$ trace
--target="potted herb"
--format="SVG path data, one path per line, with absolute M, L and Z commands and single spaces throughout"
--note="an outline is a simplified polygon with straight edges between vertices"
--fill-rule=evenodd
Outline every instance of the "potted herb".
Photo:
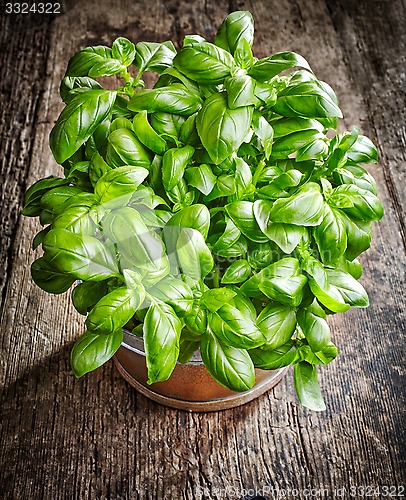
M 132 329 L 134 338 L 143 338 L 149 385 L 170 380 L 174 367 L 186 362 L 199 349 L 205 368 L 218 383 L 235 392 L 248 391 L 255 385 L 255 369 L 274 370 L 294 364 L 294 384 L 301 403 L 312 410 L 325 409 L 317 379 L 316 366 L 331 362 L 339 351 L 331 341 L 327 315 L 368 306 L 368 295 L 358 281 L 363 269 L 356 258 L 371 245 L 371 222 L 382 218 L 383 208 L 377 196 L 375 180 L 361 165 L 377 161 L 377 148 L 354 127 L 351 132 L 337 133 L 337 124 L 342 115 L 331 86 L 317 79 L 306 60 L 294 52 L 281 52 L 259 60 L 252 55 L 254 24 L 250 12 L 233 12 L 223 21 L 213 44 L 196 35 L 187 36 L 178 52 L 171 42 L 136 44 L 119 37 L 110 48 L 99 46 L 83 49 L 70 60 L 59 91 L 65 106 L 50 134 L 50 146 L 56 161 L 62 166 L 63 176 L 40 179 L 26 193 L 23 214 L 38 217 L 44 228 L 34 237 L 33 248 L 42 245 L 43 255 L 32 263 L 32 280 L 49 293 L 63 293 L 74 285 L 71 298 L 76 309 L 86 317 L 86 331 L 77 341 L 70 356 L 73 371 L 77 377 L 97 368 L 115 355 L 123 340 L 123 328 Z M 115 90 L 104 90 L 96 78 L 119 75 L 124 83 Z M 159 74 L 153 89 L 144 89 L 143 75 L 147 70 Z

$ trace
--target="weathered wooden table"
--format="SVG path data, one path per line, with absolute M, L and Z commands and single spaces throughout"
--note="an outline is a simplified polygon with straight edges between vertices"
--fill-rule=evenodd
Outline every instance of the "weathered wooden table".
M 391 485 L 401 494 L 405 449 L 402 419 L 405 415 L 404 378 L 402 359 L 404 323 L 405 220 L 405 99 L 406 87 L 405 64 L 405 2 L 378 0 L 266 0 L 238 1 L 148 0 L 124 1 L 91 0 L 79 2 L 64 15 L 34 23 L 22 15 L 3 16 L 1 32 L 1 183 L 2 209 L 0 262 L 2 300 L 1 341 L 2 421 L 0 455 L 2 475 L 0 497 L 7 499 L 140 499 L 249 498 L 311 497 L 338 498 L 386 497 L 367 487 Z M 29 245 L 37 223 L 19 214 L 26 187 L 42 176 L 60 172 L 48 149 L 48 134 L 61 108 L 57 88 L 70 55 L 87 45 L 108 44 L 119 34 L 134 40 L 162 41 L 170 38 L 179 44 L 185 33 L 197 32 L 210 40 L 227 12 L 239 9 L 252 10 L 256 23 L 255 55 L 259 57 L 281 50 L 297 50 L 309 60 L 319 77 L 330 83 L 339 95 L 347 127 L 357 123 L 379 146 L 380 164 L 371 168 L 378 181 L 387 214 L 375 230 L 372 248 L 363 258 L 364 272 L 362 282 L 370 294 L 371 307 L 332 318 L 331 327 L 342 352 L 338 361 L 320 371 L 328 411 L 320 414 L 304 411 L 294 395 L 291 373 L 276 389 L 244 407 L 213 414 L 190 414 L 156 405 L 131 389 L 118 375 L 111 364 L 77 381 L 69 369 L 69 352 L 73 341 L 82 331 L 82 320 L 71 306 L 69 296 L 48 296 L 32 284 L 28 268 L 34 257 Z

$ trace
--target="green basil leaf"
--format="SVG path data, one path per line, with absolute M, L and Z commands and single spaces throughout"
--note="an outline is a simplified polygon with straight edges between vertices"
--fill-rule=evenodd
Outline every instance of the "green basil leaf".
M 277 138 L 274 142 L 272 151 L 273 157 L 278 158 L 286 158 L 290 154 L 301 149 L 303 147 L 307 145 L 312 143 L 316 139 L 324 139 L 325 136 L 316 129 L 305 129 Z
M 311 129 L 320 132 L 324 132 L 324 126 L 318 121 L 314 119 L 301 118 L 296 116 L 297 117 L 279 117 L 271 122 L 274 132 L 275 138 L 279 138 L 293 134 L 302 131 Z
M 86 326 L 88 330 L 94 333 L 107 335 L 122 328 L 132 317 L 143 301 L 145 296 L 144 288 L 140 285 L 137 290 L 124 287 L 117 288 L 101 298 L 94 306 L 90 312 L 86 320 Z
M 271 154 L 273 145 L 274 131 L 272 126 L 268 122 L 261 114 L 260 112 L 256 111 L 253 114 L 252 125 L 254 132 L 260 140 L 264 149 L 265 157 L 268 160 Z
M 90 236 L 82 235 L 63 229 L 52 229 L 46 236 L 43 243 L 46 260 L 59 271 L 71 274 L 75 278 L 87 281 L 101 281 L 107 278 L 120 276 L 117 263 L 115 256 L 107 246 L 99 240 Z
M 102 222 L 102 228 L 105 234 L 117 247 L 120 256 L 124 259 L 122 263 L 122 267 L 127 267 L 140 273 L 143 277 L 143 283 L 148 284 L 153 284 L 168 274 L 169 270 L 169 263 L 165 247 L 160 237 L 155 231 L 148 229 L 140 215 L 135 209 L 128 207 L 122 207 L 112 211 L 105 216 Z
M 246 40 L 250 48 L 252 46 L 254 37 L 254 22 L 252 14 L 248 11 L 235 11 L 237 12 L 230 13 L 224 20 L 219 29 L 214 42 L 217 46 L 233 54 L 236 50 L 241 40 Z
M 384 211 L 383 206 L 379 198 L 369 191 L 361 188 L 354 184 L 346 184 L 334 188 L 331 198 L 334 204 L 334 196 L 343 194 L 349 197 L 353 204 L 353 207 L 342 209 L 351 216 L 364 221 L 380 220 L 382 218 Z
M 353 145 L 349 148 L 347 153 L 349 162 L 356 164 L 361 163 L 363 164 L 372 162 L 375 163 L 378 161 L 378 152 L 376 147 L 370 139 L 363 135 L 359 135 L 357 139 Z
M 127 288 L 135 291 L 135 293 L 141 293 L 145 295 L 143 288 L 142 289 L 143 285 L 141 283 L 142 279 L 142 275 L 136 271 L 126 268 L 124 268 L 122 273 L 124 277 L 124 281 Z
M 278 200 L 274 203 L 270 212 L 270 219 L 274 222 L 279 222 L 303 226 L 315 226 L 319 225 L 323 217 L 324 201 L 320 191 L 320 186 L 312 181 L 302 186 L 290 197 Z
M 332 189 L 332 184 L 326 179 L 325 178 L 321 178 L 320 180 L 322 188 L 323 195 L 327 202 L 332 193 L 333 187 Z
M 75 287 L 72 292 L 72 301 L 75 308 L 79 313 L 86 316 L 88 311 L 93 308 L 93 307 L 103 296 L 107 294 L 108 289 L 106 283 L 102 282 L 82 282 Z
M 148 294 L 153 297 L 154 300 L 159 300 L 168 304 L 173 308 L 176 314 L 180 317 L 184 317 L 190 313 L 193 305 L 193 295 L 192 291 L 188 285 L 180 279 L 169 276 L 164 278 L 151 288 L 148 290 Z
M 211 312 L 215 312 L 223 305 L 236 296 L 236 292 L 228 288 L 224 287 L 222 288 L 215 288 L 211 289 L 204 293 L 201 299 L 201 304 L 205 307 Z
M 133 113 L 132 113 L 128 110 L 127 105 L 129 101 L 128 98 L 121 95 L 118 95 L 112 109 L 112 119 L 118 118 L 119 117 L 126 118 L 130 120 L 133 118 Z
M 298 275 L 300 276 L 266 278 L 261 281 L 258 286 L 259 290 L 263 292 L 269 299 L 291 306 L 296 307 L 303 301 L 303 289 L 307 281 L 306 277 L 303 275 Z
M 66 197 L 64 201 L 61 200 L 61 204 L 55 206 L 52 210 L 52 214 L 55 219 L 60 216 L 71 206 L 91 206 L 95 204 L 97 200 L 96 196 L 93 193 L 82 191 L 72 196 Z
M 241 294 L 237 294 L 220 307 L 214 313 L 209 316 L 210 327 L 214 334 L 223 342 L 229 345 L 239 348 L 254 348 L 264 344 L 265 339 L 263 334 L 256 325 L 256 312 L 251 302 Z
M 217 165 L 221 163 L 237 150 L 247 137 L 250 128 L 252 112 L 252 107 L 248 106 L 240 107 L 233 110 L 227 107 L 227 93 L 214 93 L 205 102 L 198 114 L 196 123 L 198 132 L 203 145 L 206 149 L 213 163 Z
M 298 322 L 312 351 L 317 352 L 321 351 L 330 343 L 330 329 L 325 319 L 307 310 L 299 309 L 297 316 Z
M 24 198 L 22 214 L 26 216 L 38 216 L 43 209 L 41 202 L 42 197 L 50 190 L 57 187 L 65 186 L 71 182 L 70 180 L 61 178 L 54 176 L 49 176 L 34 183 L 27 191 Z
M 236 73 L 231 76 L 227 77 L 224 82 L 224 86 L 227 92 L 228 102 L 228 107 L 231 109 L 235 109 L 244 106 L 256 105 L 260 102 L 255 95 L 255 84 L 251 77 L 243 73 L 242 74 Z
M 248 262 L 244 259 L 239 259 L 231 264 L 226 270 L 221 280 L 221 284 L 230 284 L 243 282 L 248 279 L 251 273 L 251 268 Z
M 91 159 L 89 167 L 89 177 L 91 181 L 93 186 L 95 186 L 99 178 L 112 169 L 105 161 L 103 157 L 96 150 Z
M 194 115 L 189 116 L 186 120 L 182 125 L 179 132 L 179 137 L 180 141 L 184 144 L 188 144 L 195 147 L 201 147 L 201 142 L 197 131 L 196 124 L 197 113 L 192 114 Z
M 197 351 L 198 351 L 200 346 L 200 342 L 191 340 L 188 340 L 181 337 L 179 346 L 180 348 L 179 353 L 178 362 L 184 364 L 190 361 L 196 350 Z
M 344 312 L 348 310 L 350 306 L 346 304 L 341 294 L 337 288 L 331 284 L 326 270 L 320 262 L 313 258 L 309 258 L 301 262 L 308 276 L 308 282 L 311 290 L 320 303 L 321 303 L 330 310 L 334 312 Z
M 252 67 L 249 72 L 252 77 L 261 82 L 266 82 L 271 80 L 275 76 L 285 70 L 298 66 L 312 71 L 307 61 L 299 54 L 292 52 L 279 52 L 281 53 L 276 53 L 269 57 L 257 61 Z
M 82 161 L 74 164 L 69 170 L 70 171 L 65 170 L 66 177 L 79 186 L 83 186 L 83 188 L 87 188 L 87 187 L 91 188 L 91 184 L 88 182 L 89 178 L 88 176 L 90 161 Z
M 330 283 L 335 287 L 336 287 L 346 303 L 351 306 L 364 308 L 369 306 L 369 301 L 367 293 L 361 284 L 350 274 L 343 271 L 332 269 L 325 269 Z
M 371 222 L 366 222 L 355 219 L 341 211 L 340 214 L 342 220 L 346 228 L 347 234 L 347 247 L 345 255 L 348 260 L 353 260 L 370 247 L 372 230 Z
M 200 89 L 198 84 L 189 78 L 172 66 L 168 68 L 163 72 L 158 80 L 154 86 L 154 88 L 159 88 L 167 86 L 170 86 L 175 83 L 181 83 L 193 93 L 200 94 Z
M 99 199 L 100 204 L 108 201 L 133 192 L 137 189 L 149 174 L 148 170 L 142 167 L 134 166 L 122 166 L 109 171 L 99 178 L 94 188 L 95 194 Z
M 282 188 L 279 187 L 275 182 L 271 182 L 269 185 L 262 187 L 261 188 L 257 190 L 257 195 L 259 199 L 265 199 L 276 200 L 281 198 L 285 198 L 289 197 L 289 193 Z
M 181 84 L 172 84 L 172 85 L 155 89 L 147 89 L 137 92 L 130 100 L 128 104 L 128 109 L 132 111 L 140 111 L 145 110 L 149 113 L 159 112 L 174 113 L 180 115 L 187 116 L 191 115 L 200 109 L 202 102 L 200 96 Z
M 261 295 L 261 291 L 259 289 L 259 285 L 265 281 L 274 280 L 276 286 L 275 293 L 277 293 L 277 286 L 279 282 L 282 287 L 280 295 L 284 294 L 283 287 L 283 279 L 295 277 L 300 277 L 300 264 L 298 259 L 290 257 L 280 258 L 280 255 L 277 255 L 277 261 L 272 263 L 255 274 L 241 286 L 240 290 L 247 296 L 254 297 Z M 272 256 L 268 249 L 264 251 L 268 254 L 268 259 L 272 259 Z M 296 285 L 301 284 L 302 278 L 300 280 L 296 280 Z M 292 300 L 286 297 L 287 300 Z
M 174 370 L 179 353 L 179 342 L 182 325 L 171 306 L 164 303 L 152 304 L 145 317 L 143 331 L 148 372 L 148 378 L 147 383 L 150 384 L 157 382 L 162 382 L 168 379 Z
M 97 127 L 109 114 L 116 98 L 116 93 L 111 91 L 99 90 L 89 90 L 75 96 L 63 110 L 59 116 L 57 121 L 50 134 L 50 147 L 55 158 L 58 163 L 62 163 L 73 155 L 88 138 L 93 134 Z
M 207 41 L 204 38 L 199 35 L 195 34 L 197 35 L 187 35 L 184 37 L 183 46 L 190 44 L 194 44 L 203 42 Z
M 222 83 L 225 78 L 230 74 L 231 69 L 234 65 L 234 61 L 231 55 L 226 51 L 208 42 L 202 42 L 202 43 L 187 45 L 182 48 L 173 61 L 175 67 L 189 78 L 199 83 L 208 84 L 217 84 Z
M 127 129 L 131 131 L 131 132 L 135 132 L 134 131 L 131 120 L 127 118 L 123 117 L 116 117 L 111 123 L 108 129 L 108 132 L 111 133 L 116 130 L 121 129 Z
M 135 64 L 141 73 L 147 70 L 154 71 L 161 74 L 165 69 L 170 67 L 176 54 L 176 50 L 171 42 L 162 43 L 146 42 L 139 42 L 136 46 L 137 52 L 136 50 Z
M 166 195 L 173 204 L 173 212 L 176 212 L 193 204 L 195 200 L 195 190 L 191 189 L 188 190 L 188 187 L 185 180 L 182 178 L 178 183 L 172 190 L 166 191 Z
M 299 185 L 302 179 L 304 174 L 300 171 L 296 169 L 291 169 L 284 172 L 275 178 L 270 184 L 270 186 L 274 186 L 281 189 L 285 189 Z
M 31 266 L 31 275 L 33 280 L 37 286 L 49 293 L 58 294 L 63 293 L 70 288 L 76 279 L 75 277 L 65 272 L 61 272 L 48 263 L 48 262 L 43 256 L 33 262 Z
M 151 154 L 144 148 L 143 144 L 139 141 L 134 132 L 125 128 L 117 129 L 110 133 L 108 137 L 108 142 L 106 158 L 107 163 L 114 168 L 129 165 L 133 165 L 139 167 L 149 168 L 151 161 Z
M 42 244 L 45 237 L 47 233 L 51 230 L 52 226 L 47 226 L 42 230 L 37 233 L 33 239 L 32 244 L 32 249 L 35 250 L 38 246 Z
M 229 248 L 238 241 L 241 235 L 240 231 L 237 227 L 232 220 L 227 218 L 226 221 L 226 226 L 223 233 L 220 235 L 212 246 L 212 253 L 218 253 L 219 250 L 223 250 Z
M 203 336 L 200 349 L 203 361 L 208 371 L 216 381 L 230 390 L 240 392 L 250 389 L 255 383 L 255 375 L 254 366 L 246 350 L 229 346 L 221 342 L 208 330 Z
M 326 407 L 321 394 L 318 382 L 316 367 L 304 361 L 295 365 L 294 370 L 294 383 L 296 392 L 302 405 L 314 411 L 324 411 Z
M 230 326 L 229 321 L 225 320 L 216 312 L 209 314 L 209 324 L 211 330 L 220 341 L 227 345 L 238 348 L 251 349 L 264 344 L 265 339 L 261 331 L 257 327 L 255 323 L 252 319 L 243 318 L 242 314 L 238 314 L 232 321 L 232 327 Z
M 86 144 L 86 148 L 89 146 L 91 149 L 89 155 L 86 149 L 86 155 L 91 157 L 97 150 L 101 155 L 105 156 L 107 148 L 108 142 L 108 136 L 112 123 L 117 123 L 115 118 L 112 122 L 108 117 L 99 124 L 96 128 L 93 134 L 89 139 Z M 126 118 L 120 118 L 120 122 L 121 121 L 129 122 Z M 117 96 L 116 100 L 121 96 Z M 94 143 L 94 147 L 92 147 L 92 143 Z
M 319 352 L 313 352 L 309 345 L 304 345 L 300 346 L 299 351 L 299 359 L 313 365 L 325 365 L 333 361 L 337 356 L 339 352 L 338 348 L 331 342 Z
M 332 194 L 330 193 L 327 199 L 328 204 L 332 207 L 341 209 L 344 208 L 350 208 L 354 206 L 354 204 L 352 200 L 350 195 L 343 193 L 334 193 Z M 339 213 L 343 214 L 343 211 Z
M 85 332 L 76 342 L 71 352 L 70 361 L 74 375 L 78 378 L 89 372 L 94 370 L 102 365 L 112 358 L 121 345 L 123 338 L 123 333 L 121 329 L 108 335 L 100 335 L 89 332 Z
M 298 116 L 312 118 L 333 118 L 335 117 L 342 118 L 342 114 L 336 103 L 332 99 L 328 93 L 320 86 L 320 82 L 312 81 L 308 81 L 289 86 L 279 92 L 277 100 L 272 109 L 277 113 L 286 117 L 294 117 Z
M 357 165 L 346 165 L 345 167 L 336 169 L 333 173 L 333 177 L 335 181 L 339 184 L 356 184 L 359 188 L 370 191 L 377 196 L 377 188 L 376 183 L 373 177 L 366 170 L 361 167 Z
M 257 348 L 249 351 L 249 354 L 256 368 L 271 370 L 276 370 L 295 363 L 298 357 L 298 353 L 295 342 L 294 340 L 289 340 L 288 342 L 272 350 L 267 350 L 264 348 Z
M 225 249 L 219 249 L 216 253 L 220 256 L 229 259 L 233 259 L 241 257 L 246 257 L 247 249 L 247 240 L 242 236 L 240 236 L 239 240 L 231 246 Z
M 253 192 L 254 188 L 252 185 L 252 175 L 251 170 L 249 166 L 242 158 L 237 157 L 234 158 L 235 172 L 235 197 L 236 201 L 241 199 L 248 194 Z
M 191 146 L 186 146 L 182 148 L 176 148 L 170 149 L 164 154 L 162 162 L 162 179 L 164 187 L 167 191 L 172 190 L 179 182 L 182 178 L 187 165 L 193 156 L 194 152 L 194 148 Z
M 234 52 L 234 59 L 237 65 L 241 68 L 247 70 L 251 68 L 255 61 L 252 52 L 250 44 L 246 38 L 241 38 L 238 42 L 236 48 Z
M 179 115 L 168 113 L 160 112 L 156 112 L 150 115 L 151 125 L 156 132 L 167 140 L 177 141 L 180 134 L 181 127 L 185 122 L 185 117 Z
M 209 195 L 205 196 L 204 201 L 209 202 L 216 199 L 224 197 L 230 197 L 235 194 L 236 190 L 236 180 L 234 175 L 230 174 L 228 175 L 225 174 L 218 176 L 215 185 Z
M 183 177 L 176 186 L 170 191 L 165 191 L 170 201 L 174 204 L 173 211 L 176 212 L 193 204 L 198 196 L 197 192 L 193 189 L 189 189 Z
M 192 309 L 184 318 L 186 326 L 192 334 L 199 337 L 205 333 L 207 329 L 207 310 L 200 305 L 200 300 L 194 302 Z
M 314 298 L 312 302 L 309 305 L 305 306 L 307 311 L 311 312 L 311 313 L 324 319 L 326 319 L 327 315 L 325 309 L 321 306 L 316 298 Z
M 202 164 L 197 167 L 191 167 L 187 168 L 185 172 L 185 176 L 187 183 L 191 186 L 196 188 L 205 195 L 209 195 L 213 189 L 217 179 L 212 170 L 209 164 Z
M 53 228 L 67 229 L 75 233 L 92 236 L 95 232 L 96 228 L 96 224 L 92 216 L 95 212 L 96 198 L 91 199 L 90 195 L 86 200 L 79 196 L 75 196 L 67 200 L 63 206 L 66 207 L 61 214 L 57 216 L 53 222 Z
M 52 224 L 53 222 L 53 216 L 50 212 L 43 210 L 39 215 L 39 221 L 42 226 L 44 226 L 48 224 Z
M 325 264 L 329 264 L 336 263 L 339 258 L 344 254 L 347 246 L 347 235 L 345 225 L 338 210 L 331 208 L 326 204 L 324 206 L 324 213 L 322 223 L 313 229 L 313 235 L 318 247 L 322 262 Z
M 62 81 L 60 87 L 60 94 L 63 101 L 67 104 L 72 100 L 75 95 L 75 90 L 92 89 L 96 90 L 98 89 L 102 89 L 102 86 L 95 80 L 91 78 L 87 77 L 65 77 Z
M 214 265 L 213 258 L 209 248 L 207 246 L 201 233 L 195 229 L 189 228 L 183 228 L 178 238 L 176 246 L 178 260 L 184 274 L 198 281 L 206 277 L 211 271 Z
M 130 65 L 133 61 L 136 55 L 136 49 L 134 44 L 127 39 L 123 37 L 119 37 L 113 42 L 112 47 L 112 56 L 116 59 L 120 61 L 126 67 Z
M 210 214 L 208 208 L 204 205 L 200 204 L 196 204 L 189 207 L 185 208 L 174 214 L 168 222 L 164 230 L 164 237 L 169 252 L 174 252 L 178 238 L 183 228 L 192 228 L 200 231 L 205 240 L 207 238 L 210 225 Z
M 124 71 L 126 67 L 121 60 L 117 59 L 113 56 L 112 49 L 104 46 L 95 46 L 93 47 L 88 47 L 78 52 L 70 59 L 66 73 L 66 76 L 73 77 L 78 77 L 89 76 L 93 78 L 97 77 L 114 75 Z
M 254 269 L 262 269 L 270 265 L 271 263 L 280 258 L 280 253 L 278 247 L 272 245 L 268 242 L 269 243 L 260 243 L 250 248 L 248 256 L 248 261 L 250 266 Z
M 262 233 L 254 215 L 254 203 L 246 201 L 236 201 L 225 206 L 226 213 L 233 221 L 236 226 L 246 237 L 255 242 L 259 243 L 263 243 L 267 241 L 267 237 Z
M 303 162 L 311 160 L 318 160 L 322 161 L 326 156 L 328 152 L 328 148 L 324 134 L 318 134 L 313 140 L 299 149 L 296 154 L 296 162 Z
M 344 271 L 347 273 L 351 274 L 357 280 L 362 276 L 363 270 L 361 263 L 356 259 L 352 261 L 347 260 L 343 255 L 339 260 L 337 267 L 337 269 Z
M 173 208 L 173 212 L 176 212 L 193 204 L 198 197 L 198 193 L 192 188 L 188 190 L 188 187 L 185 180 L 182 178 L 176 186 L 171 190 L 165 192 L 170 201 L 174 204 Z
M 165 140 L 158 135 L 149 123 L 147 116 L 147 111 L 143 110 L 136 114 L 133 120 L 133 125 L 135 133 L 140 142 L 149 149 L 157 154 L 162 155 L 164 154 L 167 148 L 167 144 Z
M 267 341 L 262 348 L 268 350 L 273 350 L 284 345 L 289 341 L 296 329 L 296 318 L 295 309 L 292 307 L 275 303 L 270 303 L 262 310 L 258 317 L 257 322 L 258 327 L 262 332 Z
M 304 227 L 291 224 L 277 223 L 271 222 L 270 215 L 272 207 L 272 203 L 264 200 L 258 200 L 254 202 L 254 215 L 262 232 L 271 240 L 275 242 L 285 254 L 291 254 L 307 231 Z
M 256 97 L 262 101 L 265 108 L 271 107 L 276 103 L 277 97 L 277 92 L 275 86 L 272 84 L 266 83 L 262 83 L 255 80 L 255 88 L 254 92 Z

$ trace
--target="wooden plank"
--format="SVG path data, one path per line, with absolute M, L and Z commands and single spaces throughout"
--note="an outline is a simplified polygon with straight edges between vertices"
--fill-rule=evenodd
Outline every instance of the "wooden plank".
M 406 55 L 403 49 L 406 44 L 406 4 L 400 0 L 392 2 L 363 0 L 358 2 L 346 0 L 327 4 L 334 26 L 339 36 L 353 85 L 364 99 L 367 115 L 366 124 L 367 132 L 376 136 L 379 146 L 381 164 L 385 181 L 399 225 L 404 244 L 406 246 L 405 212 L 406 206 L 406 152 L 405 148 L 406 138 L 406 108 L 405 103 L 406 81 L 404 71 L 406 64 Z
M 4 298 L 5 284 L 11 273 L 13 245 L 15 239 L 17 224 L 20 218 L 20 208 L 27 183 L 28 168 L 32 154 L 35 124 L 39 118 L 39 110 L 44 91 L 46 65 L 49 48 L 49 22 L 36 29 L 32 29 L 24 16 L 11 17 L 6 15 L 1 18 L 0 47 L 2 64 L 0 121 L 1 125 L 0 142 L 0 177 L 1 193 L 0 276 L 0 288 L 2 305 Z
M 352 10 L 353 3 L 334 4 L 333 9 L 321 0 L 233 2 L 162 0 L 114 3 L 91 0 L 80 4 L 53 23 L 50 37 L 46 27 L 34 32 L 15 34 L 15 50 L 27 55 L 17 68 L 27 67 L 30 42 L 39 39 L 33 70 L 35 78 L 44 81 L 36 106 L 37 111 L 18 122 L 24 107 L 16 102 L 21 90 L 30 95 L 23 80 L 16 81 L 9 99 L 13 115 L 8 118 L 15 137 L 29 137 L 30 142 L 21 153 L 18 179 L 7 173 L 8 191 L 3 212 L 13 212 L 15 231 L 9 238 L 10 255 L 1 324 L 0 357 L 3 388 L 1 395 L 2 420 L 0 457 L 3 496 L 14 499 L 71 499 L 94 498 L 131 499 L 202 498 L 215 498 L 244 497 L 244 490 L 255 489 L 266 498 L 273 498 L 264 488 L 298 488 L 328 488 L 330 499 L 335 488 L 374 484 L 396 485 L 402 483 L 402 418 L 404 412 L 401 328 L 406 304 L 398 291 L 404 282 L 402 268 L 405 259 L 400 230 L 401 185 L 396 164 L 402 153 L 401 112 L 396 107 L 401 95 L 391 76 L 398 64 L 397 50 L 388 50 L 386 65 L 392 70 L 383 79 L 374 69 L 374 58 L 382 43 L 391 47 L 400 26 L 400 2 L 394 2 L 394 7 L 365 9 L 365 22 L 360 20 L 360 10 Z M 56 90 L 68 59 L 78 49 L 90 44 L 109 43 L 117 36 L 126 36 L 135 41 L 174 39 L 178 44 L 185 33 L 198 32 L 210 40 L 228 10 L 249 8 L 255 16 L 257 33 L 255 53 L 258 57 L 280 50 L 295 50 L 307 57 L 317 73 L 337 90 L 345 116 L 345 126 L 360 124 L 364 133 L 378 141 L 383 162 L 371 170 L 377 178 L 386 211 L 385 219 L 376 227 L 373 248 L 363 259 L 365 274 L 362 281 L 370 294 L 371 308 L 331 318 L 333 334 L 342 351 L 339 360 L 320 371 L 328 409 L 323 415 L 309 412 L 299 406 L 292 387 L 291 374 L 271 392 L 244 407 L 212 414 L 190 414 L 161 407 L 134 392 L 115 372 L 111 363 L 82 379 L 75 380 L 69 369 L 69 353 L 73 340 L 81 333 L 83 321 L 70 305 L 68 295 L 51 297 L 36 288 L 29 279 L 29 265 L 34 259 L 28 243 L 37 228 L 35 221 L 18 219 L 16 209 L 26 185 L 43 176 L 60 171 L 51 158 L 46 139 L 61 107 Z M 382 88 L 392 108 L 379 114 L 379 102 L 371 89 Z M 377 11 L 382 16 L 374 39 L 367 29 Z M 10 149 L 11 135 L 5 137 L 10 159 L 17 162 L 16 147 Z M 398 26 L 388 42 L 385 38 L 393 25 Z M 0 56 L 8 58 L 9 68 L 13 59 L 3 50 Z

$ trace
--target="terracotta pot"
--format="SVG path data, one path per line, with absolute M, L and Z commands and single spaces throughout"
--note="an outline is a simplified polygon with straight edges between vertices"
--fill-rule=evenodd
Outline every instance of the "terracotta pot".
M 252 389 L 241 393 L 234 392 L 218 384 L 209 374 L 202 361 L 199 353 L 195 354 L 189 362 L 185 364 L 178 363 L 169 379 L 164 382 L 155 383 L 151 385 L 147 384 L 147 371 L 145 355 L 143 348 L 143 340 L 128 331 L 124 331 L 124 341 L 114 357 L 115 365 L 122 376 L 138 391 L 150 399 L 167 406 L 188 411 L 203 412 L 223 410 L 241 405 L 254 399 L 275 386 L 286 373 L 287 367 L 275 371 L 256 369 L 256 383 Z

